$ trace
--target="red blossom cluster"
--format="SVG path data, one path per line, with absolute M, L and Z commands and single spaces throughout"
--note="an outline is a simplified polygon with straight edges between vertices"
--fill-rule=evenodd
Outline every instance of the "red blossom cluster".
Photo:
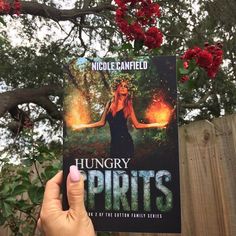
M 8 14 L 9 12 L 10 14 L 11 8 L 14 10 L 13 13 L 14 14 L 18 15 L 20 14 L 21 6 L 20 0 L 14 0 L 13 5 L 12 3 L 12 7 L 11 4 L 10 3 L 4 0 L 0 0 L 0 12 L 3 12 Z
M 20 15 L 21 5 L 20 1 L 18 0 L 14 0 L 13 7 L 14 11 L 14 15 L 15 14 L 19 16 Z
M 185 61 L 183 65 L 186 70 L 188 67 L 188 61 L 193 59 L 194 60 L 195 60 L 197 65 L 202 68 L 206 70 L 207 74 L 210 78 L 215 78 L 216 75 L 219 69 L 219 68 L 223 61 L 223 55 L 222 44 L 220 43 L 215 44 L 217 45 L 209 45 L 209 43 L 205 43 L 205 45 L 204 49 L 198 48 L 200 47 L 195 47 L 187 50 L 181 58 L 181 59 Z
M 11 8 L 10 4 L 7 2 L 3 0 L 0 0 L 0 12 L 2 12 L 9 13 Z
M 158 28 L 154 26 L 156 23 L 156 18 L 159 18 L 161 15 L 160 8 L 159 4 L 151 2 L 153 0 L 114 0 L 118 6 L 116 13 L 116 22 L 121 31 L 126 35 L 128 40 L 136 40 L 143 41 L 144 45 L 151 49 L 160 47 L 162 43 L 163 39 L 163 34 Z

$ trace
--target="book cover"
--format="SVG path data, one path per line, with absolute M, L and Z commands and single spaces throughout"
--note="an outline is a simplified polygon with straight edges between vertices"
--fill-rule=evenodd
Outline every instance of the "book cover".
M 67 71 L 65 85 L 64 112 L 64 145 L 63 168 L 64 179 L 63 184 L 63 210 L 69 209 L 66 193 L 66 179 L 70 165 L 76 165 L 83 175 L 85 180 L 85 202 L 88 213 L 92 220 L 96 231 L 143 232 L 177 233 L 181 231 L 180 196 L 178 140 L 177 113 L 176 58 L 171 56 L 164 56 L 160 57 L 112 58 L 79 58 L 70 62 L 66 67 Z

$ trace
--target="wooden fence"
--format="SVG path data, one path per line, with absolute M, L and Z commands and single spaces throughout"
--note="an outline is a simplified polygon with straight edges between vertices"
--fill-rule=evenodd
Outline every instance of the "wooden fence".
M 199 121 L 180 127 L 179 131 L 180 149 L 180 163 L 181 185 L 182 230 L 182 234 L 160 234 L 130 233 L 113 233 L 113 236 L 204 236 L 236 236 L 236 114 L 225 117 L 219 118 L 212 121 Z M 9 236 L 8 232 L 4 233 L 0 231 L 0 236 Z

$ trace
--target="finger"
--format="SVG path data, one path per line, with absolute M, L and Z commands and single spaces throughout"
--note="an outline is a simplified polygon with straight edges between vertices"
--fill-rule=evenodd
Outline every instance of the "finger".
M 45 189 L 44 198 L 44 199 L 46 203 L 49 199 L 50 201 L 55 199 L 57 200 L 60 200 L 60 186 L 62 182 L 62 171 L 60 171 L 51 179 L 47 182 Z
M 76 166 L 71 166 L 70 168 L 70 172 L 67 178 L 67 192 L 68 202 L 70 207 L 70 211 L 71 211 L 76 215 L 79 217 L 86 215 L 87 215 L 87 213 L 84 204 L 84 181 L 83 177 L 78 170 Z
M 37 229 L 41 232 L 43 232 L 41 221 L 40 217 L 37 222 Z
M 60 196 L 60 187 L 62 180 L 62 171 L 58 172 L 53 178 L 48 181 L 45 188 L 44 197 L 42 207 L 41 214 L 44 213 L 46 214 L 48 212 L 57 212 L 62 210 L 62 206 Z

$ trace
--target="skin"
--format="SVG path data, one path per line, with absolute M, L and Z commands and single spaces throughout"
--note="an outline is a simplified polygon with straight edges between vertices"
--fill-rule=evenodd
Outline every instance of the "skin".
M 44 233 L 45 236 L 95 236 L 95 232 L 91 221 L 86 211 L 84 204 L 84 181 L 82 176 L 76 181 L 72 181 L 69 173 L 67 180 L 67 194 L 70 207 L 68 211 L 63 211 L 60 196 L 60 186 L 62 182 L 62 171 L 61 171 L 47 182 L 45 190 L 44 197 L 39 220 L 38 221 L 38 227 L 40 231 Z
M 85 128 L 95 128 L 104 126 L 106 123 L 106 117 L 107 113 L 109 110 L 109 103 L 108 101 L 105 108 L 100 120 L 97 122 L 89 124 L 82 124 L 76 125 L 72 127 L 75 130 L 79 130 Z M 137 120 L 133 106 L 132 105 L 131 110 L 130 119 L 132 123 L 136 129 L 155 128 L 165 128 L 165 125 L 167 125 L 167 123 L 161 126 L 157 123 L 151 123 L 149 124 L 141 123 Z M 124 103 L 127 96 L 129 92 L 127 82 L 123 81 L 122 81 L 118 87 L 118 97 L 119 95 L 118 104 L 117 111 L 118 111 L 124 108 Z

